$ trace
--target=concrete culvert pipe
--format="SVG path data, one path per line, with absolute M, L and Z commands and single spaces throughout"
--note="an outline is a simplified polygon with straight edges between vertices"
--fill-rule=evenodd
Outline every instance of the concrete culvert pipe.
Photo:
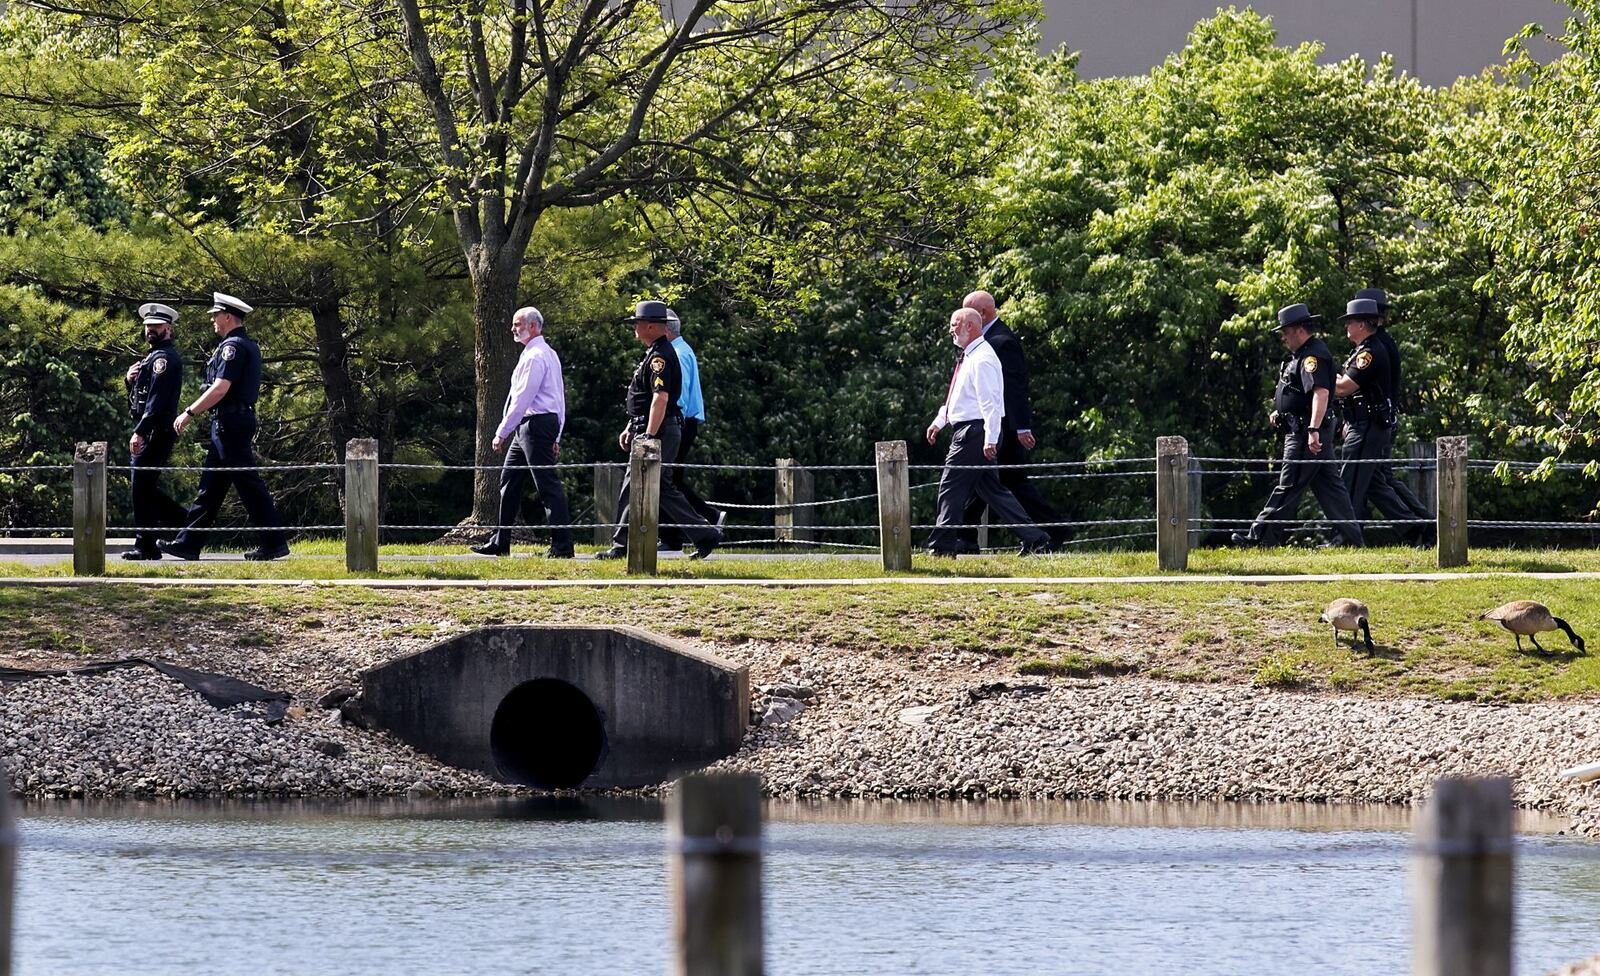
M 501 701 L 492 720 L 490 743 L 496 765 L 505 780 L 547 789 L 574 788 L 584 783 L 598 765 L 605 750 L 606 738 L 600 715 L 588 697 L 573 685 L 555 678 L 537 678 L 514 687 Z

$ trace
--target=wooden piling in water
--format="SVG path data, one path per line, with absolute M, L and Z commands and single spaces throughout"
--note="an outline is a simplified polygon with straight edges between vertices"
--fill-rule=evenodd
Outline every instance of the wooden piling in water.
M 691 775 L 678 782 L 669 805 L 675 965 L 677 976 L 761 976 L 764 965 L 761 860 L 762 816 L 760 778 L 746 774 L 726 775 Z
M 1442 778 L 1435 783 L 1433 794 L 1418 822 L 1412 859 L 1413 912 L 1412 976 L 1510 976 L 1512 963 L 1513 901 L 1512 792 L 1509 777 L 1484 778 Z

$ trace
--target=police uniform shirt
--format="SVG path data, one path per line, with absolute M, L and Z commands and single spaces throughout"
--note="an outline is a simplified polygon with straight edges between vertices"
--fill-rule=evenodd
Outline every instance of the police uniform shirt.
M 629 387 L 628 412 L 630 418 L 642 421 L 647 420 L 652 399 L 656 393 L 665 392 L 668 398 L 668 415 L 678 415 L 677 405 L 682 393 L 682 370 L 677 354 L 669 339 L 662 335 L 647 348 Z
M 224 413 L 234 409 L 253 408 L 258 397 L 261 378 L 261 358 L 258 346 L 242 327 L 231 331 L 214 352 L 208 363 L 205 378 L 207 386 L 219 378 L 230 381 L 229 389 L 213 410 Z
M 1343 375 L 1358 385 L 1358 391 L 1345 399 L 1346 419 L 1359 422 L 1368 420 L 1373 410 L 1384 412 L 1385 405 L 1391 400 L 1389 386 L 1392 373 L 1388 355 L 1383 344 L 1374 333 L 1357 346 L 1345 364 Z
M 1381 345 L 1387 357 L 1389 373 L 1388 393 L 1397 410 L 1402 385 L 1401 360 L 1397 343 L 1385 327 L 1379 327 L 1371 341 Z
M 1334 366 L 1331 352 L 1321 339 L 1313 336 L 1294 353 L 1286 358 L 1282 367 L 1274 397 L 1274 407 L 1280 414 L 1293 416 L 1308 422 L 1311 414 L 1314 389 L 1320 387 L 1329 390 L 1331 398 L 1335 380 Z
M 147 438 L 158 430 L 170 426 L 178 411 L 178 401 L 181 388 L 182 361 L 173 342 L 169 338 L 154 346 L 142 362 L 129 391 L 129 400 L 132 416 L 135 421 L 133 433 Z

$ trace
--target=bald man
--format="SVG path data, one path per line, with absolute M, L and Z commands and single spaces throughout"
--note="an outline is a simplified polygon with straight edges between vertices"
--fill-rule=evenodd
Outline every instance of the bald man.
M 999 318 L 994 297 L 988 291 L 978 290 L 965 296 L 963 307 L 976 312 L 982 323 L 982 336 L 1000 359 L 1004 384 L 1002 430 L 998 450 L 999 477 L 1001 482 L 1022 506 L 1032 521 L 1048 531 L 1052 546 L 1059 546 L 1069 536 L 1064 527 L 1051 525 L 1063 519 L 1030 481 L 1025 470 L 1015 466 L 1027 463 L 1027 452 L 1035 449 L 1028 368 L 1020 340 Z M 967 504 L 963 520 L 969 525 L 977 524 L 985 506 L 981 498 L 974 495 Z M 964 532 L 966 546 L 976 551 L 976 531 Z

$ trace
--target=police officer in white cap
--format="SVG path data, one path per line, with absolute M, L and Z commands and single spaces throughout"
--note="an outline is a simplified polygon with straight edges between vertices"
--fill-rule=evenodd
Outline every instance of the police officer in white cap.
M 243 319 L 254 309 L 239 298 L 215 292 L 210 312 L 215 330 L 222 341 L 206 366 L 205 380 L 208 384 L 202 396 L 178 415 L 172 427 L 180 435 L 191 419 L 206 410 L 212 411 L 209 443 L 197 498 L 189 509 L 185 527 L 171 542 L 160 542 L 160 551 L 183 560 L 198 559 L 204 546 L 204 530 L 212 524 L 223 503 L 230 484 L 235 486 L 250 518 L 260 531 L 260 547 L 245 554 L 247 560 L 272 560 L 290 553 L 270 492 L 259 474 L 252 470 L 232 471 L 218 469 L 257 467 L 252 445 L 257 427 L 255 408 L 260 389 L 262 362 L 258 345 L 246 332 Z
M 134 525 L 146 531 L 135 532 L 134 547 L 121 555 L 126 560 L 160 560 L 157 529 L 183 525 L 188 511 L 160 488 L 161 471 L 147 470 L 168 465 L 176 439 L 173 427 L 181 393 L 183 362 L 173 340 L 173 328 L 179 313 L 163 303 L 146 303 L 137 309 L 150 352 L 128 369 L 125 378 L 128 389 L 129 406 L 134 425 L 129 444 L 131 462 L 130 483 Z

